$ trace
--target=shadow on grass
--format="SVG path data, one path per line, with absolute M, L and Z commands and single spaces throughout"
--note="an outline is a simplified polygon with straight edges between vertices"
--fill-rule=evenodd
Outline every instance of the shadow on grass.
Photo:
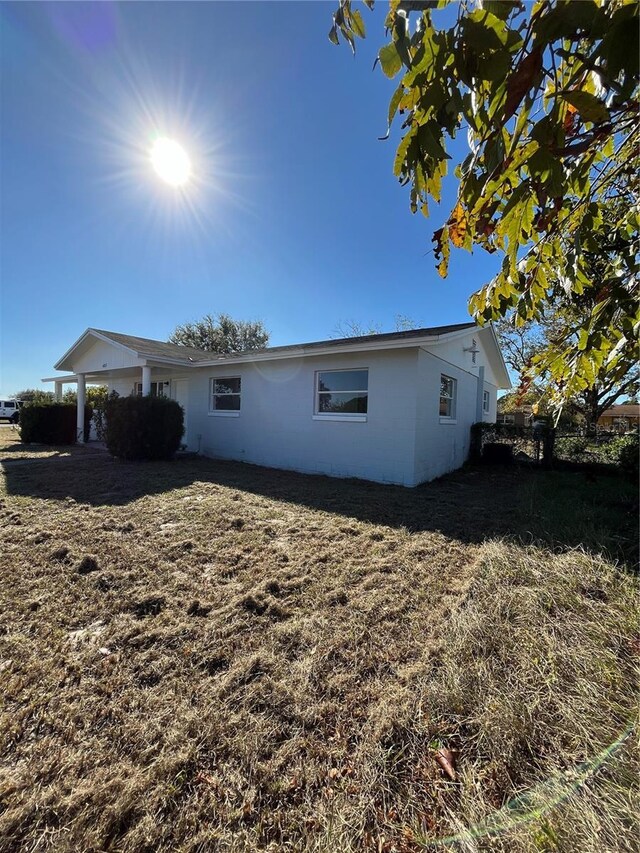
M 540 542 L 560 549 L 581 546 L 590 551 L 605 553 L 635 570 L 638 550 L 637 497 L 632 484 L 616 476 L 595 477 L 569 471 L 543 471 L 538 469 L 471 466 L 415 489 L 277 470 L 236 462 L 187 457 L 165 462 L 122 463 L 105 454 L 76 448 L 71 455 L 41 458 L 28 465 L 7 465 L 4 471 L 8 495 L 51 500 L 72 499 L 78 503 L 96 506 L 124 506 L 145 496 L 165 494 L 197 484 L 212 484 L 242 492 L 376 524 L 405 528 L 411 532 L 436 531 L 462 542 L 477 543 L 496 537 L 511 537 L 526 543 Z

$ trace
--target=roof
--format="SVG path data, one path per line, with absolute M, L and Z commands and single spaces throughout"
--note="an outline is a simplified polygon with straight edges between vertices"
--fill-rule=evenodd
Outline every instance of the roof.
M 341 352 L 378 350 L 426 345 L 437 342 L 443 337 L 456 337 L 475 328 L 480 336 L 488 335 L 494 344 L 489 353 L 498 376 L 504 374 L 499 387 L 510 387 L 509 377 L 493 329 L 490 325 L 481 329 L 474 321 L 464 323 L 353 337 L 331 339 L 224 354 L 126 334 L 93 328 L 89 328 L 55 365 L 58 370 L 73 370 L 73 357 L 86 350 L 92 338 L 111 343 L 117 347 L 126 349 L 137 357 L 157 362 L 187 366 L 213 366 L 225 362 L 240 362 L 268 360 L 291 356 L 300 356 Z
M 630 403 L 613 405 L 602 413 L 602 417 L 640 417 L 640 404 Z
M 166 358 L 182 360 L 189 364 L 198 361 L 207 360 L 211 357 L 211 353 L 200 349 L 151 339 L 98 329 L 90 328 L 87 332 L 95 332 L 102 336 L 131 350 L 142 356 L 147 356 L 151 358 Z
M 414 338 L 435 337 L 456 332 L 475 327 L 476 323 L 469 322 L 461 324 L 415 329 L 400 332 L 382 333 L 324 340 L 274 347 L 264 348 L 261 352 L 277 354 L 303 349 L 325 348 L 362 345 L 369 343 L 380 343 L 410 340 Z M 245 353 L 231 353 L 230 356 L 242 355 Z M 209 359 L 216 354 L 208 353 Z

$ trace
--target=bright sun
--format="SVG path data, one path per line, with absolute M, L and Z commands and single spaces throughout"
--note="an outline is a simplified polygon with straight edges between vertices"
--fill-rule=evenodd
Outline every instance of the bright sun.
M 158 138 L 151 149 L 151 162 L 159 177 L 172 186 L 177 187 L 184 185 L 191 175 L 191 162 L 188 155 L 181 145 L 173 140 L 166 138 Z

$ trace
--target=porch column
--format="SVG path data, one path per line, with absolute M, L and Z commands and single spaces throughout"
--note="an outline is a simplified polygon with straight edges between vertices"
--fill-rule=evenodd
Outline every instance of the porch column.
M 484 419 L 484 411 L 483 407 L 484 395 L 484 376 L 485 370 L 484 366 L 479 366 L 478 371 L 477 387 L 476 410 L 476 422 L 482 422 Z
M 142 367 L 142 396 L 146 396 L 150 395 L 151 391 L 151 368 L 146 365 Z
M 55 387 L 54 398 L 56 402 L 60 402 L 62 399 L 62 393 L 63 383 L 55 381 Z
M 86 393 L 85 374 L 79 372 L 77 375 L 77 441 L 80 443 L 84 443 L 84 413 L 86 398 Z

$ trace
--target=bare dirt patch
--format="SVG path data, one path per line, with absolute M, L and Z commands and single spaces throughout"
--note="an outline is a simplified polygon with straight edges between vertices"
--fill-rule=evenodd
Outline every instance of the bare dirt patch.
M 73 449 L 70 455 L 6 470 L 6 491 L 0 503 L 0 644 L 4 702 L 0 724 L 0 849 L 75 851 L 344 850 L 418 851 L 431 840 L 482 820 L 537 777 L 538 756 L 523 764 L 523 740 L 501 733 L 500 749 L 489 749 L 480 720 L 494 727 L 493 696 L 506 716 L 512 709 L 498 685 L 488 697 L 477 690 L 470 630 L 461 613 L 480 619 L 471 603 L 501 588 L 495 553 L 486 551 L 488 540 L 526 531 L 528 493 L 513 473 L 466 472 L 415 491 L 295 475 L 235 464 L 187 458 L 170 463 L 124 464 Z M 590 612 L 603 607 L 612 621 L 625 611 L 626 580 L 608 568 L 598 583 L 591 568 L 586 583 L 600 592 L 580 597 Z M 609 679 L 632 684 L 628 619 L 617 635 L 619 654 L 608 653 Z M 565 755 L 568 766 L 580 750 L 589 758 L 597 740 L 581 736 L 582 721 L 566 738 L 575 747 Z M 507 650 L 494 644 L 479 649 L 494 680 Z M 442 747 L 452 750 L 461 775 L 450 780 L 434 756 Z M 528 625 L 539 609 L 535 573 L 528 575 Z M 463 802 L 480 778 L 484 794 L 469 807 Z M 484 607 L 491 633 L 501 632 L 497 612 Z M 526 652 L 513 671 L 526 680 Z M 528 834 L 504 849 L 526 849 Z M 532 551 L 525 566 L 550 559 Z M 459 687 L 467 676 L 469 692 L 454 690 L 456 665 Z M 628 703 L 628 689 L 619 700 L 621 719 Z M 513 565 L 515 550 L 504 552 L 505 565 Z M 569 530 L 562 548 L 575 544 Z M 515 591 L 511 607 L 525 599 Z M 500 763 L 507 742 L 512 752 Z

